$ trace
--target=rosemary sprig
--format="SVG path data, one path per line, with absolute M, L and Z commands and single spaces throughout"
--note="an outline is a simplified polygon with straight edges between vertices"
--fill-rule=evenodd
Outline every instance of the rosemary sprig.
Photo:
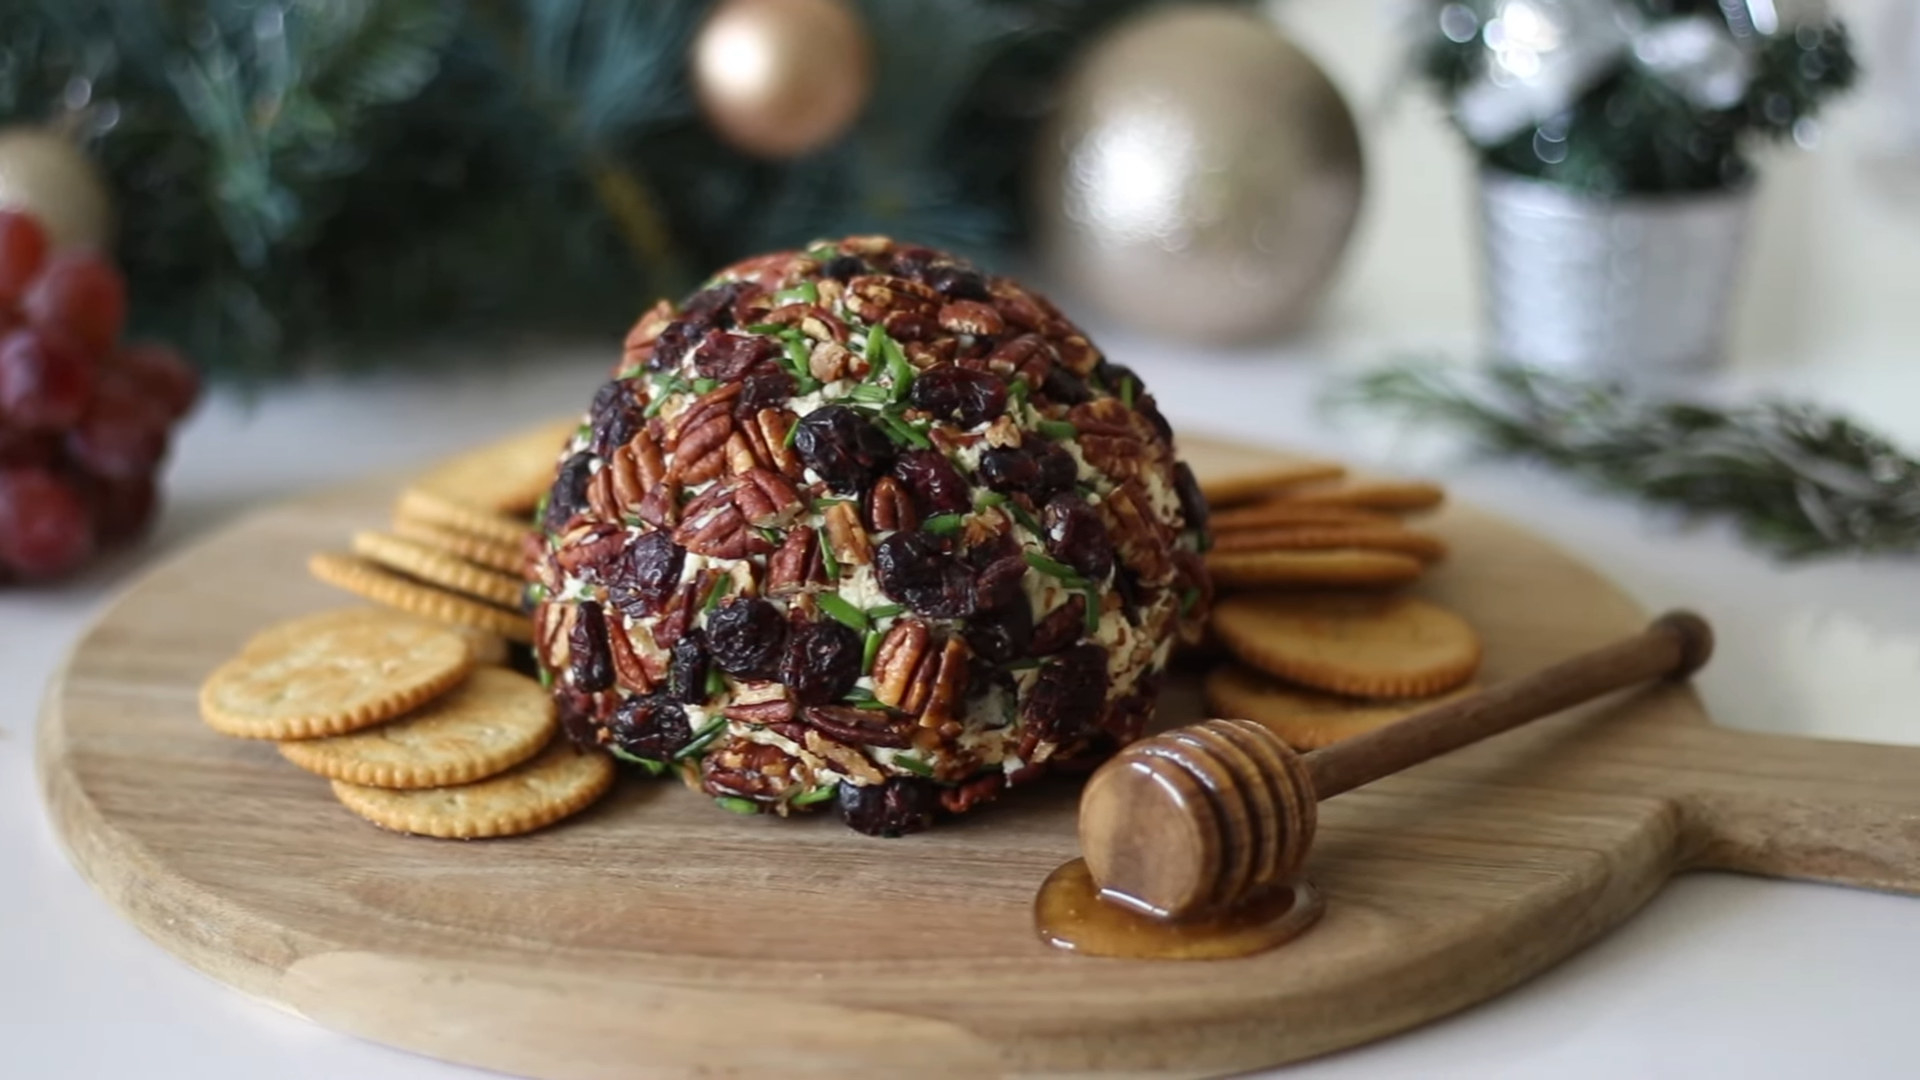
M 1367 374 L 1334 395 L 1334 401 L 1395 410 L 1414 419 L 1443 421 L 1463 430 L 1492 455 L 1532 458 L 1585 479 L 1593 485 L 1693 514 L 1727 516 L 1750 542 L 1785 558 L 1867 553 L 1920 553 L 1920 464 L 1884 438 L 1844 417 L 1805 403 L 1771 401 L 1731 408 L 1641 396 L 1614 382 L 1573 377 L 1512 364 L 1497 364 L 1474 373 L 1425 364 L 1399 364 Z

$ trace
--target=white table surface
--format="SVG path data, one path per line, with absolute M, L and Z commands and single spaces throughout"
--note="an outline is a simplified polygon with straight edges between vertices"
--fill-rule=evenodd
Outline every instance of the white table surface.
M 1920 744 L 1920 561 L 1837 561 L 1783 568 L 1738 546 L 1721 527 L 1688 529 L 1526 468 L 1461 462 L 1433 439 L 1407 437 L 1373 420 L 1324 417 L 1311 402 L 1326 378 L 1410 344 L 1465 350 L 1472 340 L 1474 303 L 1466 162 L 1422 104 L 1407 101 L 1385 115 L 1373 107 L 1386 52 L 1371 5 L 1299 0 L 1288 16 L 1363 108 L 1373 175 L 1369 209 L 1341 283 L 1314 331 L 1286 345 L 1215 354 L 1143 340 L 1089 320 L 1112 356 L 1141 370 L 1178 426 L 1313 448 L 1443 478 L 1457 496 L 1515 516 L 1600 567 L 1649 608 L 1687 605 L 1708 613 L 1720 627 L 1720 653 L 1698 681 L 1714 717 L 1732 727 Z M 267 1076 L 419 1080 L 482 1075 L 334 1034 L 246 998 L 196 973 L 125 925 L 64 861 L 40 805 L 31 759 L 36 710 L 47 676 L 102 604 L 146 565 L 262 503 L 377 469 L 401 466 L 581 406 L 613 351 L 609 345 L 458 376 L 309 381 L 252 403 L 216 396 L 183 433 L 170 474 L 168 507 L 152 542 L 58 588 L 0 592 L 0 1077 L 121 1077 L 235 1080 Z M 1542 977 L 1462 1015 L 1289 1070 L 1298 1077 L 1920 1076 L 1912 1013 L 1920 994 L 1920 900 L 1825 887 L 1697 873 L 1677 880 L 1629 923 Z M 1888 164 L 1871 132 L 1872 99 L 1838 113 L 1823 154 L 1776 164 L 1763 195 L 1755 262 L 1738 320 L 1739 361 L 1706 390 L 1733 395 L 1778 389 L 1844 406 L 1915 448 L 1920 440 L 1920 211 L 1906 164 Z

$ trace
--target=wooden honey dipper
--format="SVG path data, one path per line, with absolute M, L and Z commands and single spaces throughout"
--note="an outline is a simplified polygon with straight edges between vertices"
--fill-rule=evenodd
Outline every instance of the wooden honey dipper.
M 1104 903 L 1123 905 L 1159 921 L 1174 922 L 1218 917 L 1280 889 L 1295 878 L 1315 837 L 1316 803 L 1447 752 L 1608 693 L 1654 678 L 1685 679 L 1708 661 L 1714 643 L 1710 624 L 1693 613 L 1662 614 L 1641 633 L 1302 756 L 1265 727 L 1245 720 L 1211 720 L 1164 733 L 1131 745 L 1095 772 L 1082 792 L 1078 830 L 1087 868 Z

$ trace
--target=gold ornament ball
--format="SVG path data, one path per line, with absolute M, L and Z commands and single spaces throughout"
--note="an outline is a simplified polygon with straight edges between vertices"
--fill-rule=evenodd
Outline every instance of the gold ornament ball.
M 1235 9 L 1198 5 L 1164 8 L 1128 21 L 1095 45 L 1066 80 L 1058 108 L 1037 154 L 1034 197 L 1040 254 L 1055 277 L 1119 321 L 1152 333 L 1211 343 L 1239 343 L 1296 329 L 1330 282 L 1361 206 L 1363 169 L 1360 142 L 1352 114 L 1332 83 L 1309 58 L 1260 15 Z
M 725 141 L 744 152 L 767 158 L 794 158 L 826 145 L 847 131 L 867 101 L 872 83 L 871 43 L 858 15 L 845 0 L 722 0 L 704 22 L 693 44 L 692 79 L 705 118 Z
M 107 187 L 97 167 L 70 139 L 50 129 L 33 126 L 16 126 L 0 129 L 0 208 L 24 211 L 36 217 L 48 232 L 55 249 L 79 247 L 106 249 L 112 238 L 112 213 Z

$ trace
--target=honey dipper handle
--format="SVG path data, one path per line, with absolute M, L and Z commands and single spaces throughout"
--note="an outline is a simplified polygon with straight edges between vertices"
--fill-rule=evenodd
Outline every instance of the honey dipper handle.
M 1660 677 L 1683 679 L 1702 667 L 1712 653 L 1713 637 L 1710 625 L 1697 614 L 1678 610 L 1658 617 L 1641 633 L 1466 697 L 1429 709 L 1392 724 L 1304 755 L 1317 798 L 1326 799 L 1468 744 L 1637 683 Z

